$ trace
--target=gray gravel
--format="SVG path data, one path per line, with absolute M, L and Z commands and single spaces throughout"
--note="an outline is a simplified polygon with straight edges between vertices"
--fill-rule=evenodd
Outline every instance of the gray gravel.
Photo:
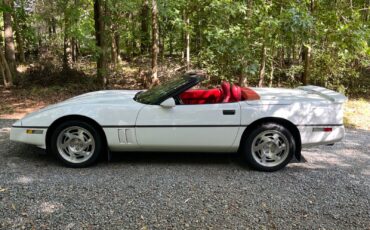
M 308 162 L 290 164 L 286 169 L 273 173 L 263 173 L 253 171 L 240 165 L 235 155 L 225 154 L 186 154 L 138 153 L 114 154 L 111 162 L 103 161 L 94 167 L 85 169 L 74 169 L 66 168 L 37 148 L 9 142 L 9 130 L 13 120 L 0 120 L 0 228 L 5 229 L 17 228 L 54 229 L 123 229 L 182 229 L 186 228 L 241 229 L 290 229 L 294 228 L 311 229 L 370 229 L 370 132 L 362 130 L 349 130 L 344 141 L 331 147 L 325 146 L 304 150 L 303 154 Z

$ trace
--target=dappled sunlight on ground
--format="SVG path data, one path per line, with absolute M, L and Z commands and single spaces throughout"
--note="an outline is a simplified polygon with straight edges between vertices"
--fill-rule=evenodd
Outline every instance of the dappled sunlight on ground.
M 40 211 L 43 213 L 47 214 L 51 214 L 61 209 L 62 207 L 63 209 L 63 205 L 57 202 L 43 202 L 40 206 Z
M 345 103 L 344 112 L 344 122 L 347 127 L 349 127 L 361 129 L 370 130 L 370 99 L 352 99 Z
M 305 164 L 301 165 L 301 167 L 306 167 L 320 169 L 341 168 L 345 170 L 358 171 L 361 175 L 366 176 L 370 176 L 370 131 L 364 130 L 347 129 L 347 132 L 345 137 L 341 142 L 337 143 L 333 146 L 321 146 L 305 149 L 302 152 L 308 162 Z
M 16 181 L 17 183 L 26 184 L 32 183 L 34 180 L 33 178 L 26 176 L 20 176 Z

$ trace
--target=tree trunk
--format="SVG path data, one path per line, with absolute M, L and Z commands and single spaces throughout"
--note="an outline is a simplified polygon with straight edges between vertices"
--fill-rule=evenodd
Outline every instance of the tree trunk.
M 10 12 L 3 12 L 4 23 L 4 27 L 5 47 L 5 56 L 10 70 L 12 74 L 13 78 L 17 75 L 16 69 L 15 54 L 15 48 L 13 35 L 12 20 L 12 16 Z M 10 8 L 13 8 L 13 1 L 11 0 L 3 0 L 3 4 Z
M 271 88 L 273 84 L 274 72 L 274 67 L 273 58 L 272 57 L 271 62 L 270 66 L 271 64 L 270 69 L 270 76 L 269 87 Z
M 169 54 L 171 58 L 173 55 L 173 34 L 171 31 L 169 34 Z
M 190 34 L 189 30 L 190 20 L 188 16 L 188 15 L 185 14 L 185 20 L 186 30 L 185 34 L 186 44 L 186 62 L 187 70 L 191 69 L 190 68 Z
M 21 35 L 21 34 L 20 30 L 19 33 L 17 30 L 16 35 L 16 37 L 17 47 L 19 55 L 19 62 L 21 63 L 25 63 L 26 59 L 25 61 L 25 55 L 23 45 L 23 39 Z
M 253 14 L 253 0 L 247 0 L 246 4 L 247 4 L 248 11 L 247 12 L 247 16 L 245 19 L 244 26 L 245 24 L 244 30 L 245 38 L 247 41 L 250 40 L 251 34 L 250 30 L 249 21 Z M 246 72 L 247 64 L 248 64 L 246 60 L 244 60 L 243 59 L 241 70 L 240 68 L 240 73 L 238 82 L 240 86 L 244 86 L 244 87 L 248 86 L 248 76 Z M 244 57 L 242 58 L 244 59 Z
M 259 81 L 258 85 L 259 87 L 263 87 L 264 81 L 265 70 L 266 62 L 266 48 L 264 44 L 261 51 L 261 60 L 259 74 Z
M 71 46 L 70 50 L 71 48 L 72 61 L 74 64 L 77 60 L 77 44 L 76 37 L 72 37 L 71 40 Z
M 23 45 L 24 47 L 23 40 L 23 36 L 21 28 L 19 27 L 19 23 L 15 12 L 13 13 L 14 23 L 15 31 L 17 47 L 18 52 L 19 56 L 19 62 L 24 63 L 25 61 L 25 57 L 24 50 Z
M 181 34 L 181 59 L 183 62 L 184 64 L 186 61 L 186 40 L 185 29 L 186 28 L 182 27 Z M 184 22 L 185 20 L 185 12 L 184 10 L 183 17 Z
M 159 26 L 159 50 L 160 62 L 163 63 L 165 50 L 165 33 L 160 25 Z
M 310 44 L 309 40 L 308 39 L 308 44 L 304 44 L 302 48 L 302 57 L 304 64 L 303 69 L 304 67 L 304 71 L 302 75 L 302 82 L 305 86 L 306 85 L 310 82 L 310 74 L 311 56 L 312 50 Z M 310 3 L 309 9 L 311 13 L 311 16 L 314 12 L 315 6 L 315 1 L 313 0 L 311 0 Z M 309 31 L 310 33 L 313 31 Z M 352 2 L 351 3 L 352 5 Z
M 247 75 L 245 71 L 246 65 L 247 67 L 247 62 L 245 61 L 243 61 L 243 64 L 241 70 L 240 68 L 240 72 L 238 82 L 240 86 L 244 87 L 248 86 L 248 79 Z
M 304 66 L 304 70 L 302 78 L 302 83 L 305 85 L 307 85 L 310 80 L 310 72 L 311 54 L 311 47 L 307 45 L 304 45 L 303 50 L 303 56 Z
M 76 40 L 75 49 L 75 53 L 76 63 L 78 61 L 80 53 L 80 45 L 78 40 Z
M 120 35 L 117 30 L 114 36 L 115 45 L 116 51 L 117 60 L 120 62 L 121 61 L 120 50 Z
M 13 85 L 12 76 L 9 66 L 4 54 L 2 47 L 0 45 L 0 70 L 1 74 L 3 77 L 4 86 L 7 88 L 12 86 Z
M 69 69 L 70 65 L 69 67 L 69 57 L 71 53 L 70 50 L 69 41 L 66 34 L 64 32 L 63 45 L 63 68 L 64 70 Z
M 102 0 L 95 0 L 94 3 L 94 13 L 95 29 L 96 45 L 98 49 L 97 71 L 97 79 L 100 84 L 101 84 L 104 88 L 107 82 L 106 75 L 108 71 L 107 64 L 107 50 L 104 31 L 105 32 L 104 14 L 106 7 L 106 1 Z
M 141 33 L 140 46 L 140 50 L 141 54 L 143 54 L 148 53 L 149 39 L 150 37 L 148 24 L 149 12 L 149 4 L 148 0 L 143 0 L 143 2 L 141 12 Z
M 157 4 L 156 0 L 152 0 L 152 77 L 151 75 L 152 86 L 156 85 L 159 83 L 158 74 L 158 64 L 159 44 L 159 38 L 158 19 L 158 13 Z
M 66 16 L 66 14 L 64 14 L 64 21 L 63 46 L 63 69 L 66 70 L 70 68 L 71 59 L 71 45 L 68 37 L 67 30 L 67 29 L 69 25 L 68 20 Z M 68 4 L 67 2 L 66 4 Z
M 52 28 L 52 33 L 55 34 L 56 34 L 56 25 L 57 23 L 55 18 L 53 16 L 51 20 Z
M 117 53 L 117 49 L 114 34 L 115 34 L 114 30 L 112 33 L 111 46 L 111 60 L 114 66 L 117 64 L 118 60 Z

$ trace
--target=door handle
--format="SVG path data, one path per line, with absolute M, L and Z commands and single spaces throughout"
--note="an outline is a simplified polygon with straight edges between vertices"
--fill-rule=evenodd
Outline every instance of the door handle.
M 235 110 L 223 110 L 223 115 L 235 115 Z

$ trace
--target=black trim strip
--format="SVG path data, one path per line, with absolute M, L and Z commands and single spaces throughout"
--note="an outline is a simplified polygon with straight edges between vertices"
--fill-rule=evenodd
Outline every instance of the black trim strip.
M 135 126 L 101 126 L 104 128 L 185 128 L 202 127 L 247 127 L 244 125 L 137 125 Z
M 46 129 L 49 127 L 47 126 L 12 126 L 12 128 L 22 128 L 37 129 Z
M 110 125 L 105 125 L 107 126 L 102 126 L 102 128 L 134 128 L 137 126 L 131 125 L 124 126 Z
M 174 127 L 172 128 L 179 127 L 185 127 L 183 128 L 190 127 L 246 127 L 249 125 L 126 125 L 128 126 L 121 125 L 123 126 L 117 125 L 105 125 L 101 127 L 104 128 L 163 128 Z M 295 126 L 310 126 L 308 127 L 315 126 L 343 126 L 343 124 L 300 124 Z M 20 128 L 39 129 L 46 129 L 49 127 L 47 126 L 12 126 L 12 128 Z

